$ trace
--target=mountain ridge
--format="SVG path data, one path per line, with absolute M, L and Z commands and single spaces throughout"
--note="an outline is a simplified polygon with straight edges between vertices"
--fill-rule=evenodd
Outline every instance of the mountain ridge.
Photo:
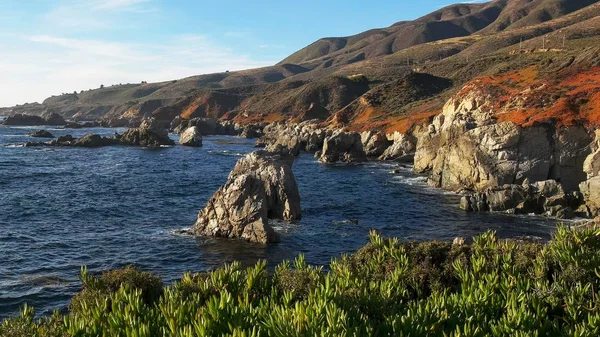
M 450 5 L 412 21 L 401 21 L 386 28 L 374 29 L 346 37 L 330 37 L 321 39 L 289 56 L 276 65 L 240 71 L 199 75 L 171 81 L 122 85 L 50 97 L 43 102 L 0 109 L 1 114 L 25 113 L 39 115 L 57 113 L 68 119 L 80 120 L 135 121 L 147 116 L 154 116 L 162 119 L 204 117 L 231 119 L 241 122 L 288 120 L 300 121 L 311 116 L 326 121 L 343 109 L 347 116 L 355 100 L 371 101 L 368 92 L 378 92 L 379 97 L 388 97 L 380 105 L 380 114 L 359 128 L 375 125 L 387 128 L 392 127 L 381 123 L 389 117 L 413 111 L 418 114 L 439 109 L 447 97 L 458 90 L 460 85 L 479 76 L 505 72 L 510 69 L 546 62 L 549 58 L 557 62 L 566 62 L 586 48 L 597 45 L 600 35 L 600 0 L 496 0 L 487 3 Z M 395 99 L 401 87 L 412 83 L 408 77 L 412 72 L 424 73 L 451 84 L 441 91 L 432 90 L 430 96 L 415 95 L 413 100 Z M 544 47 L 544 52 L 530 53 Z M 422 90 L 417 87 L 405 90 Z M 355 109 L 350 115 L 360 112 Z

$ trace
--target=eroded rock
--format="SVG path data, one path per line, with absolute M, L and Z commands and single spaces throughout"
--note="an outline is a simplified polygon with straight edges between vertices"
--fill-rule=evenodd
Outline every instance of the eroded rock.
M 361 134 L 361 140 L 366 157 L 378 157 L 382 155 L 387 149 L 391 144 L 384 132 L 378 131 L 366 131 Z
M 583 167 L 588 178 L 580 184 L 580 189 L 586 204 L 585 207 L 589 217 L 595 217 L 600 216 L 600 130 L 595 130 L 596 137 L 594 142 L 590 146 L 591 154 L 585 159 Z
M 34 131 L 28 134 L 29 136 L 39 138 L 55 138 L 53 134 L 46 130 L 36 130 L 38 131 Z
M 547 180 L 528 184 L 519 185 L 511 184 L 489 188 L 482 192 L 477 192 L 461 197 L 460 209 L 470 212 L 504 212 L 514 214 L 528 214 L 532 213 L 551 217 L 567 219 L 573 218 L 575 214 L 574 209 L 577 209 L 581 202 L 578 193 L 569 194 L 565 193 L 561 185 L 553 180 Z
M 209 201 L 204 209 L 200 211 L 196 222 L 192 229 L 192 233 L 199 235 L 206 235 L 230 238 L 240 238 L 245 240 L 264 244 L 279 241 L 279 236 L 269 224 L 269 219 L 296 220 L 301 218 L 300 198 L 298 188 L 291 167 L 293 160 L 293 156 L 283 156 L 277 153 L 260 150 L 254 152 L 239 160 L 229 176 L 226 183 L 218 189 Z
M 265 127 L 264 134 L 257 142 L 257 146 L 264 146 L 268 149 L 276 149 L 283 146 L 288 148 L 290 153 L 297 156 L 301 151 L 314 152 L 321 150 L 323 146 L 324 139 L 333 132 L 320 127 L 320 121 L 316 120 L 310 120 L 297 124 L 289 124 L 281 122 L 277 123 L 273 123 Z
M 166 125 L 153 118 L 149 118 L 142 122 L 139 127 L 126 130 L 120 138 L 121 142 L 126 145 L 131 145 L 153 147 L 157 147 L 163 145 L 173 145 L 175 144 L 173 140 L 169 138 Z
M 379 158 L 379 160 L 394 160 L 404 162 L 413 162 L 415 153 L 417 140 L 414 136 L 396 132 L 392 135 L 392 144 L 383 152 Z
M 330 137 L 325 138 L 322 152 L 319 160 L 324 163 L 334 163 L 339 161 L 348 163 L 355 162 L 361 162 L 366 160 L 366 155 L 364 151 L 360 133 L 354 132 L 346 132 L 342 130 L 336 130 Z
M 587 146 L 591 140 L 584 127 L 580 126 L 564 127 L 557 130 L 553 125 L 545 124 L 523 127 L 511 122 L 497 123 L 492 103 L 493 97 L 475 90 L 466 93 L 462 93 L 449 100 L 444 107 L 443 113 L 435 117 L 427 132 L 419 136 L 414 163 L 415 171 L 430 174 L 430 184 L 449 190 L 458 190 L 465 188 L 470 190 L 483 191 L 489 188 L 509 184 L 521 184 L 526 181 L 560 180 L 566 191 L 578 190 L 578 184 L 584 179 L 583 162 L 589 153 Z
M 187 128 L 180 136 L 179 144 L 184 146 L 197 147 L 201 147 L 202 145 L 202 136 L 199 130 L 196 126 L 192 126 L 192 127 Z

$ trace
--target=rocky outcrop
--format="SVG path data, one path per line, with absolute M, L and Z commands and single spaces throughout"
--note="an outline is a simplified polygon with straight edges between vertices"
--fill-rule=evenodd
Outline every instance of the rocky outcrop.
M 77 129 L 88 128 L 92 128 L 100 126 L 100 123 L 96 122 L 67 122 L 64 126 L 65 129 Z
M 198 219 L 190 232 L 199 235 L 206 235 L 230 238 L 240 238 L 252 242 L 265 244 L 271 242 L 279 242 L 279 236 L 269 224 L 269 219 L 296 220 L 301 218 L 300 198 L 298 188 L 291 167 L 293 160 L 292 156 L 285 156 L 262 150 L 254 152 L 239 160 L 227 180 L 226 184 L 220 187 L 211 198 L 204 209 L 199 212 Z
M 391 136 L 392 144 L 380 155 L 379 160 L 385 160 L 383 161 L 393 160 L 403 162 L 413 162 L 416 148 L 417 139 L 414 135 L 409 135 L 397 132 L 394 132 Z
M 514 185 L 506 185 L 490 188 L 485 191 L 471 194 L 462 197 L 460 207 L 469 212 L 504 212 L 514 214 L 531 214 L 531 213 L 553 217 L 567 219 L 571 218 L 575 215 L 574 210 L 578 208 L 582 201 L 578 193 L 573 193 L 569 194 L 565 193 L 561 185 L 553 180 L 536 182 L 532 184 Z
M 195 126 L 203 136 L 212 135 L 238 135 L 239 132 L 232 121 L 223 121 L 213 118 L 202 118 L 182 119 L 179 116 L 171 122 L 170 128 L 175 133 L 180 134 L 190 127 Z
M 366 160 L 366 155 L 364 151 L 360 133 L 354 132 L 346 132 L 342 130 L 336 130 L 330 137 L 325 138 L 323 148 L 319 160 L 324 163 L 334 163 L 339 161 L 348 163 L 353 162 L 361 162 Z
M 62 126 L 66 124 L 66 122 L 63 117 L 55 113 L 51 113 L 44 116 L 44 119 L 46 124 L 44 125 Z
M 497 123 L 492 96 L 474 90 L 461 93 L 447 102 L 441 115 L 436 116 L 428 131 L 419 137 L 414 161 L 415 171 L 430 174 L 429 182 L 435 186 L 450 190 L 468 189 L 482 191 L 488 188 L 510 184 L 520 185 L 526 180 L 532 182 L 550 179 L 560 181 L 565 190 L 570 191 L 577 190 L 580 182 L 584 180 L 583 162 L 589 153 L 587 146 L 591 140 L 585 128 L 581 126 L 576 126 L 557 128 L 550 124 L 543 124 L 526 127 L 521 127 L 510 121 Z
M 175 144 L 173 140 L 168 137 L 167 125 L 164 124 L 153 118 L 149 118 L 142 122 L 139 127 L 126 130 L 120 138 L 121 142 L 126 145 L 131 145 L 152 147 L 156 147 L 164 145 L 173 145 Z
M 103 137 L 97 134 L 88 133 L 81 137 L 72 141 L 70 146 L 79 147 L 86 147 L 90 148 L 107 146 L 120 144 L 119 138 L 111 137 Z
M 595 140 L 590 146 L 591 153 L 584 162 L 583 168 L 587 176 L 586 180 L 580 184 L 580 189 L 583 195 L 585 202 L 584 211 L 591 218 L 600 216 L 600 130 L 596 130 L 595 135 L 596 135 Z
M 88 133 L 83 136 L 79 138 L 75 138 L 70 135 L 61 136 L 54 140 L 47 142 L 29 142 L 24 145 L 28 147 L 33 146 L 49 146 L 72 147 L 80 147 L 93 148 L 98 147 L 115 145 L 119 145 L 120 143 L 119 137 L 117 135 L 113 137 L 103 137 L 97 134 Z
M 289 124 L 281 122 L 277 123 L 272 123 L 264 128 L 264 134 L 257 142 L 257 146 L 266 146 L 268 150 L 275 150 L 282 147 L 287 148 L 291 154 L 298 155 L 301 151 L 314 152 L 322 149 L 324 140 L 329 135 L 331 135 L 331 131 L 320 127 L 320 121 L 316 120 L 311 120 L 296 124 Z
M 183 132 L 181 133 L 179 143 L 180 145 L 194 147 L 201 147 L 202 145 L 202 136 L 199 130 L 196 126 L 193 126 L 188 128 Z
M 263 136 L 264 134 L 263 130 L 266 125 L 262 123 L 258 123 L 256 124 L 249 124 L 241 126 L 241 131 L 239 135 L 240 137 L 247 138 L 258 138 Z
M 60 126 L 66 124 L 65 120 L 59 115 L 54 113 L 51 113 L 44 117 L 37 116 L 33 115 L 17 114 L 10 116 L 5 119 L 3 123 L 5 125 L 24 126 L 47 125 Z
M 361 140 L 366 157 L 378 157 L 382 155 L 387 149 L 390 145 L 390 142 L 384 132 L 378 131 L 366 131 L 361 134 Z
M 31 132 L 28 135 L 32 137 L 41 138 L 55 138 L 53 134 L 46 130 L 39 130 Z

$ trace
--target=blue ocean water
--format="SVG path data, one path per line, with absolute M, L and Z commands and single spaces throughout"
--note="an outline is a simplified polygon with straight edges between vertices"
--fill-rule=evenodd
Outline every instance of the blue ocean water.
M 281 233 L 281 243 L 266 247 L 235 240 L 190 237 L 176 234 L 178 230 L 189 227 L 193 224 L 199 211 L 218 187 L 223 184 L 236 161 L 245 154 L 254 150 L 254 141 L 232 137 L 205 137 L 203 148 L 170 147 L 155 149 L 116 146 L 93 149 L 41 147 L 20 147 L 13 144 L 37 140 L 26 135 L 35 127 L 0 127 L 0 318 L 16 314 L 24 302 L 34 306 L 38 315 L 66 307 L 70 298 L 81 288 L 77 277 L 82 264 L 94 272 L 132 264 L 159 274 L 166 283 L 175 280 L 185 271 L 202 271 L 236 260 L 248 265 L 265 258 L 272 267 L 303 252 L 310 264 L 326 264 L 334 257 L 353 252 L 367 242 L 369 230 L 376 229 L 384 235 L 409 240 L 451 240 L 457 236 L 469 237 L 489 229 L 496 230 L 501 237 L 524 235 L 548 237 L 555 226 L 552 221 L 537 217 L 490 214 L 468 214 L 458 209 L 459 197 L 426 186 L 424 178 L 412 174 L 409 167 L 396 175 L 389 173 L 397 164 L 369 163 L 361 165 L 321 165 L 309 154 L 302 154 L 293 165 L 302 200 L 303 219 L 295 223 L 276 223 L 275 228 Z M 110 135 L 124 130 L 104 128 L 69 130 L 46 128 L 57 136 L 71 134 L 77 137 L 89 132 Z

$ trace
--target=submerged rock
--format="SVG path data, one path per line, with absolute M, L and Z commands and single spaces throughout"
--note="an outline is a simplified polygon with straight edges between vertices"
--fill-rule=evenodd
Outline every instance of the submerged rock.
M 201 147 L 202 145 L 202 136 L 199 130 L 196 126 L 192 126 L 192 127 L 187 128 L 180 136 L 179 144 L 181 145 L 193 147 Z
M 240 238 L 252 242 L 265 244 L 271 242 L 279 242 L 279 236 L 269 224 L 269 219 L 296 220 L 301 218 L 300 197 L 295 178 L 291 169 L 293 157 L 260 150 L 254 152 L 239 160 L 227 180 L 226 184 L 220 187 L 211 198 L 204 209 L 200 211 L 198 218 L 191 231 L 197 235 L 206 235 L 230 238 Z
M 29 136 L 39 138 L 55 138 L 55 136 L 53 134 L 46 130 L 37 130 L 39 131 L 34 131 L 28 134 Z
M 364 151 L 360 133 L 354 132 L 345 132 L 342 130 L 337 130 L 330 137 L 325 138 L 322 152 L 319 160 L 324 163 L 334 163 L 339 161 L 346 162 L 361 162 L 366 160 L 366 155 Z
M 143 121 L 138 128 L 133 128 L 126 130 L 120 138 L 121 142 L 126 145 L 131 145 L 153 147 L 157 147 L 163 145 L 173 145 L 176 143 L 171 139 L 169 137 L 166 125 L 153 118 L 150 118 Z

